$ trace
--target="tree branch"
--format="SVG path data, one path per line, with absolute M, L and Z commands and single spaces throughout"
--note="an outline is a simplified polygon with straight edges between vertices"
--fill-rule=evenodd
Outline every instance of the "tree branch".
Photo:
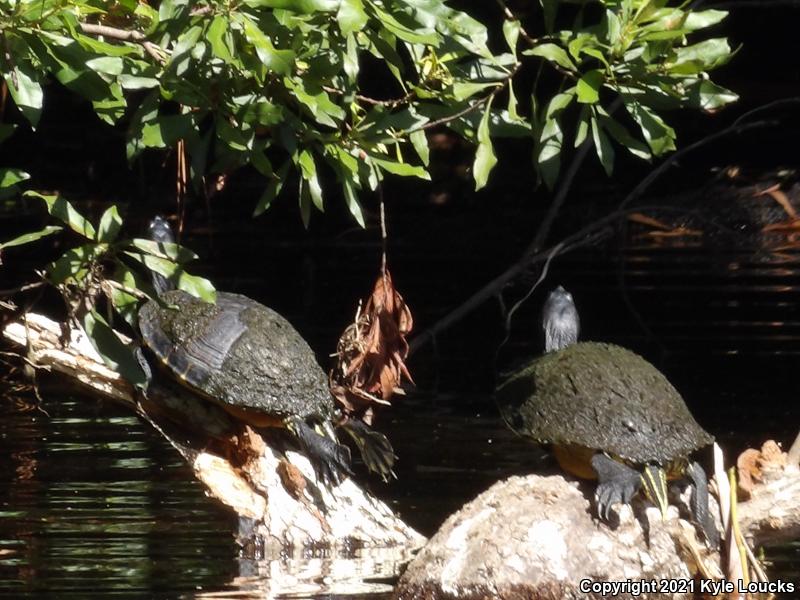
M 126 30 L 99 24 L 79 23 L 81 30 L 85 33 L 93 35 L 101 36 L 122 41 L 131 41 L 140 44 L 150 56 L 160 63 L 164 63 L 166 52 L 155 44 L 147 40 L 146 35 L 141 32 L 134 30 Z
M 550 250 L 542 252 L 541 248 L 552 224 L 571 187 L 574 178 L 590 147 L 587 139 L 576 153 L 558 192 L 535 236 L 518 261 L 425 331 L 414 337 L 410 344 L 410 354 L 414 353 L 433 339 L 436 335 L 449 328 L 490 298 L 496 295 L 510 282 L 533 265 L 542 261 L 550 254 Z M 742 123 L 744 119 L 769 107 L 773 107 L 777 103 L 772 103 L 766 107 L 761 107 L 745 114 L 727 128 L 704 138 L 674 153 L 640 182 L 619 205 L 619 210 L 565 238 L 566 247 L 560 252 L 554 253 L 554 258 L 581 245 L 580 240 L 598 229 L 604 227 L 635 211 L 626 208 L 636 200 L 668 169 L 684 156 L 713 142 L 735 133 L 739 134 L 753 130 L 776 125 L 777 121 L 758 121 L 750 123 Z M 638 211 L 649 210 L 670 211 L 665 207 L 639 207 Z M 780 103 L 800 103 L 800 99 L 789 99 Z

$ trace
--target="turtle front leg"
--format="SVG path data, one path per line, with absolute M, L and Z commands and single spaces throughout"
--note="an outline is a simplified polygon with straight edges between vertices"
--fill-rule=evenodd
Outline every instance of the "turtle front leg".
M 702 530 L 710 547 L 714 549 L 718 548 L 720 543 L 720 535 L 716 527 L 715 521 L 709 511 L 708 496 L 708 486 L 707 477 L 702 467 L 696 462 L 691 462 L 687 467 L 685 471 L 690 480 L 691 493 L 690 500 L 690 506 L 693 518 Z
M 348 448 L 327 437 L 320 434 L 299 417 L 291 417 L 285 420 L 286 428 L 297 437 L 306 453 L 319 479 L 324 483 L 330 483 L 337 485 L 347 476 L 353 475 L 350 466 L 350 453 Z
M 605 521 L 609 520 L 611 506 L 616 503 L 629 504 L 634 495 L 638 492 L 641 485 L 641 476 L 637 471 L 618 461 L 602 453 L 598 453 L 592 457 L 591 464 L 598 477 L 598 483 L 595 493 L 595 499 L 598 516 Z

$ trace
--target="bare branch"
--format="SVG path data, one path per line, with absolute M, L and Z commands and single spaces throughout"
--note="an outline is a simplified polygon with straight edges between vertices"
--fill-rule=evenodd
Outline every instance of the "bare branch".
M 132 41 L 140 44 L 150 56 L 160 63 L 165 62 L 166 52 L 155 44 L 147 40 L 147 37 L 141 32 L 134 30 L 126 30 L 99 24 L 80 23 L 81 30 L 88 34 L 101 36 L 122 41 Z

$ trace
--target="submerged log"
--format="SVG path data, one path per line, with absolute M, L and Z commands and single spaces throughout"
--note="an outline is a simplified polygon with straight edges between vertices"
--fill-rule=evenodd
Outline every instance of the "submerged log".
M 165 384 L 152 386 L 145 399 L 115 370 L 106 366 L 82 331 L 73 328 L 66 339 L 59 324 L 42 315 L 29 313 L 21 320 L 9 323 L 3 329 L 3 338 L 24 349 L 19 352 L 30 366 L 65 376 L 92 395 L 124 404 L 139 414 L 162 434 L 188 462 L 197 478 L 205 484 L 207 493 L 227 505 L 249 524 L 247 528 L 259 542 L 263 556 L 277 556 L 288 548 L 390 547 L 419 548 L 425 539 L 406 524 L 384 503 L 373 497 L 350 478 L 332 489 L 320 484 L 313 468 L 304 456 L 283 446 L 279 436 L 266 440 L 262 434 L 238 423 L 220 408 L 175 386 Z
M 590 501 L 591 485 L 582 486 L 561 476 L 515 476 L 494 485 L 449 518 L 410 564 L 396 589 L 395 600 L 473 599 L 560 599 L 601 598 L 601 584 L 653 582 L 654 590 L 629 588 L 605 589 L 606 597 L 690 599 L 710 582 L 723 578 L 719 553 L 709 549 L 696 537 L 694 526 L 679 517 L 678 507 L 670 505 L 667 519 L 662 521 L 659 511 L 635 499 L 633 506 L 618 506 L 612 528 L 594 518 Z M 789 465 L 779 477 L 754 487 L 751 499 L 738 505 L 742 532 L 756 545 L 796 539 L 800 533 L 800 470 Z

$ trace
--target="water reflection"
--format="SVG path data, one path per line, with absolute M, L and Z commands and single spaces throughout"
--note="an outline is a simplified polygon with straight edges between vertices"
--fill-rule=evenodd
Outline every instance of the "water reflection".
M 35 402 L 0 397 L 0 543 L 0 596 L 10 598 L 251 598 L 355 595 L 385 598 L 405 557 L 387 554 L 327 557 L 287 557 L 269 562 L 240 559 L 234 542 L 235 518 L 209 499 L 173 450 L 127 411 L 86 399 L 73 400 L 58 390 L 44 395 L 46 415 L 36 409 Z M 697 249 L 694 236 L 686 246 L 644 239 L 609 258 L 594 252 L 570 255 L 552 267 L 549 282 L 563 283 L 574 292 L 590 338 L 616 342 L 645 354 L 674 381 L 698 419 L 733 456 L 747 445 L 758 446 L 769 437 L 790 442 L 800 425 L 796 403 L 796 362 L 800 347 L 800 316 L 797 305 L 800 260 L 789 252 L 776 256 L 757 247 L 729 250 Z M 491 402 L 494 353 L 502 331 L 497 311 L 491 307 L 444 336 L 438 346 L 414 357 L 415 378 L 428 387 L 403 398 L 378 422 L 398 450 L 397 479 L 386 486 L 368 479 L 369 485 L 415 528 L 429 536 L 451 512 L 502 477 L 552 468 L 547 457 L 505 429 Z M 313 259 L 315 285 L 306 286 L 311 299 L 304 323 L 291 288 L 281 297 L 264 297 L 264 281 L 292 282 L 309 257 L 297 244 L 278 245 L 267 236 L 244 235 L 236 224 L 229 236 L 273 245 L 257 252 L 271 257 L 251 279 L 224 280 L 225 268 L 218 285 L 274 303 L 310 337 L 314 348 L 331 348 L 355 302 L 333 284 L 350 292 L 374 277 L 374 261 L 344 260 L 341 246 L 318 248 Z M 424 249 L 428 246 L 409 243 L 396 274 L 423 327 L 461 299 L 470 285 L 446 286 L 430 273 L 449 270 L 448 278 L 461 277 L 478 285 L 503 268 Z M 518 313 L 504 358 L 515 360 L 536 353 L 540 302 L 535 297 Z M 795 578 L 800 568 L 800 542 L 769 551 L 774 577 Z M 635 308 L 648 331 L 633 325 L 630 308 Z M 238 247 L 217 233 L 220 248 Z M 357 256 L 377 256 L 377 246 Z M 619 296 L 624 287 L 630 307 Z

